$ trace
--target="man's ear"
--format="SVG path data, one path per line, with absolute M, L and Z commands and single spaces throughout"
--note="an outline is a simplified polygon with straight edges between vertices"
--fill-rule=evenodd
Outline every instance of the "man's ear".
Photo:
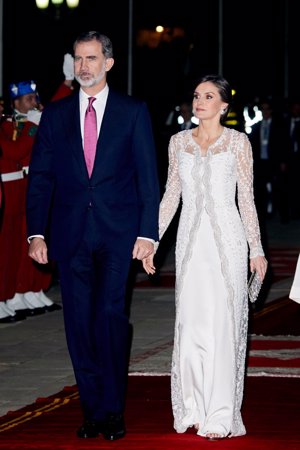
M 110 69 L 111 69 L 114 64 L 114 59 L 112 58 L 107 58 L 105 62 L 105 69 L 107 73 Z

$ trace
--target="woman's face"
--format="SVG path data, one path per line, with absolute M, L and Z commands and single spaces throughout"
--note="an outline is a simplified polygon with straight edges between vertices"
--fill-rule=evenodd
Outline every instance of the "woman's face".
M 197 86 L 194 92 L 193 99 L 193 112 L 196 117 L 201 120 L 207 120 L 212 119 L 216 117 L 219 119 L 222 114 L 229 104 L 222 101 L 220 94 L 217 87 L 211 82 L 207 81 L 202 83 Z

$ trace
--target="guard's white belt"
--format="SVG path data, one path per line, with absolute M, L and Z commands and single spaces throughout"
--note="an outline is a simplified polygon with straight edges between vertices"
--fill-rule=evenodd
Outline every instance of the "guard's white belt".
M 13 172 L 5 173 L 3 173 L 0 175 L 2 182 L 14 181 L 20 179 L 22 179 L 28 175 L 29 166 L 26 166 L 21 169 L 23 170 Z

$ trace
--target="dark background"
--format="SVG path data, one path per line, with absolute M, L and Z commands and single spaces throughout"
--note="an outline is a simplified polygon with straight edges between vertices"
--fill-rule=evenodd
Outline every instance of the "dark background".
M 133 37 L 132 94 L 146 99 L 157 123 L 164 120 L 168 111 L 179 102 L 182 96 L 193 88 L 193 81 L 202 74 L 219 72 L 219 0 L 185 0 L 181 3 L 169 0 L 133 0 Z M 108 35 L 114 44 L 115 65 L 109 75 L 109 85 L 127 92 L 128 58 L 128 0 L 80 0 L 80 7 L 71 11 L 64 5 L 60 9 L 59 18 L 53 5 L 45 11 L 38 10 L 34 0 L 3 0 L 3 91 L 6 96 L 9 82 L 33 78 L 37 83 L 42 102 L 47 103 L 63 79 L 62 66 L 64 53 L 72 51 L 72 43 L 81 31 L 96 29 Z M 272 96 L 280 103 L 289 95 L 299 95 L 300 70 L 298 66 L 299 56 L 299 33 L 300 21 L 298 0 L 252 0 L 248 2 L 241 0 L 223 0 L 223 74 L 236 90 L 238 100 L 243 103 L 251 101 L 255 96 Z M 153 42 L 155 25 L 167 26 L 167 31 L 159 42 Z M 290 15 L 286 21 L 286 7 Z

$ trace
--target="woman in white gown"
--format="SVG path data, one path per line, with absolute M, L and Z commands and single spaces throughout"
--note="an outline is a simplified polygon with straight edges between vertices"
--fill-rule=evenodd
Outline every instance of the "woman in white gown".
M 208 75 L 200 80 L 194 92 L 193 103 L 193 113 L 199 120 L 199 126 L 191 130 L 184 130 L 172 136 L 169 145 L 169 167 L 166 188 L 160 207 L 159 228 L 160 240 L 172 219 L 182 198 L 182 208 L 176 242 L 176 320 L 171 375 L 171 391 L 174 420 L 174 427 L 178 433 L 183 433 L 190 427 L 194 426 L 198 435 L 211 439 L 243 435 L 245 431 L 240 411 L 243 397 L 245 358 L 247 341 L 248 311 L 247 279 L 248 269 L 248 243 L 250 250 L 250 271 L 257 271 L 262 280 L 265 275 L 267 264 L 261 244 L 259 225 L 253 197 L 253 170 L 251 146 L 246 134 L 223 126 L 231 101 L 231 88 L 225 79 L 216 75 Z M 153 254 L 142 262 L 148 275 L 154 273 Z M 236 202 L 236 190 L 238 195 L 238 208 Z

